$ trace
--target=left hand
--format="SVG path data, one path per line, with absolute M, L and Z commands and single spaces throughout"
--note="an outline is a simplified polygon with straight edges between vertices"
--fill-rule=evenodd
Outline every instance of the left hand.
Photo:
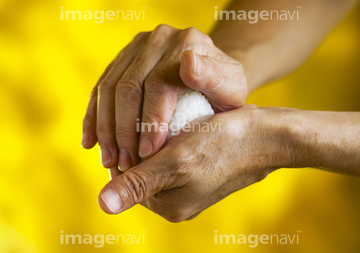
M 193 122 L 192 132 L 182 132 L 177 136 L 173 137 L 156 155 L 142 163 L 113 178 L 102 190 L 99 196 L 99 204 L 106 213 L 113 214 L 119 213 L 139 203 L 172 222 L 177 222 L 194 217 L 200 212 L 232 193 L 261 180 L 274 170 L 287 165 L 289 149 L 287 145 L 287 130 L 283 125 L 280 127 L 270 123 L 280 122 L 278 115 L 292 109 L 276 108 L 261 108 L 251 105 L 246 105 L 239 109 L 223 113 L 202 117 Z M 204 132 L 206 126 L 211 130 Z M 210 127 L 216 128 L 213 132 Z

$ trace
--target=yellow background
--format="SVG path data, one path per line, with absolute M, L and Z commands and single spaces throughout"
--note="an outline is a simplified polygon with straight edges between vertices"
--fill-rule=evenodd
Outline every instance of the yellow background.
M 88 151 L 80 148 L 82 121 L 90 91 L 106 66 L 125 45 L 140 31 L 154 29 L 159 23 L 166 23 L 179 28 L 194 26 L 207 33 L 214 23 L 213 14 L 214 6 L 223 7 L 226 2 L 213 0 L 187 1 L 144 0 L 128 1 L 42 1 L 0 0 L 0 134 L 1 138 L 0 189 L 0 253 L 35 252 L 263 252 L 360 252 L 360 179 L 310 169 L 277 171 L 262 182 L 234 194 L 207 210 L 194 220 L 177 224 L 170 223 L 140 206 L 116 216 L 105 215 L 97 205 L 97 194 L 108 181 L 108 172 L 100 166 L 98 148 Z M 248 102 L 263 106 L 284 106 L 318 110 L 337 110 L 360 111 L 360 74 L 359 69 L 360 57 L 360 7 L 356 8 L 329 36 L 310 59 L 292 75 L 263 88 L 250 96 Z M 214 230 L 226 234 L 294 234 L 300 231 L 300 245 L 260 245 L 253 250 L 246 245 L 213 245 Z M 145 21 L 106 21 L 99 25 L 92 21 L 60 21 L 60 5 L 69 10 L 142 10 L 142 6 L 147 6 Z M 91 245 L 60 245 L 60 231 L 72 234 L 140 234 L 145 232 L 145 245 L 107 245 L 98 249 Z

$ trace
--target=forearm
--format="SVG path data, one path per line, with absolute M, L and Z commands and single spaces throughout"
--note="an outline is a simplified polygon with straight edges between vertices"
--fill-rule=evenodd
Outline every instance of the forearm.
M 339 173 L 355 175 L 360 176 L 360 112 L 332 112 L 310 111 L 305 111 L 297 110 L 287 123 L 291 126 L 292 154 L 293 158 L 292 161 L 295 167 L 314 167 Z
M 223 20 L 218 22 L 210 35 L 216 46 L 232 57 L 241 62 L 244 66 L 248 81 L 249 91 L 251 92 L 263 84 L 280 77 L 290 72 L 300 65 L 314 50 L 327 34 L 349 11 L 356 4 L 357 0 L 319 0 L 315 1 L 311 0 L 294 1 L 280 0 L 275 1 L 259 0 L 245 1 L 247 0 L 238 0 L 231 3 L 226 9 L 236 11 L 243 10 L 247 12 L 251 10 L 260 11 L 264 10 L 268 11 L 275 10 L 279 11 L 284 10 L 289 10 L 291 14 L 295 11 L 299 10 L 299 20 L 296 13 L 292 20 L 262 20 L 259 18 L 257 23 L 253 24 L 249 23 L 249 20 Z M 298 5 L 301 9 L 297 9 Z
M 268 147 L 275 151 L 275 153 L 268 154 L 269 159 L 268 164 L 262 164 L 261 166 L 277 168 L 283 167 L 292 168 L 312 167 L 343 174 L 347 174 L 360 176 L 360 112 L 337 112 L 315 111 L 309 111 L 286 108 L 260 108 L 257 122 L 265 140 L 271 139 L 273 144 Z M 265 146 L 262 150 L 267 150 Z

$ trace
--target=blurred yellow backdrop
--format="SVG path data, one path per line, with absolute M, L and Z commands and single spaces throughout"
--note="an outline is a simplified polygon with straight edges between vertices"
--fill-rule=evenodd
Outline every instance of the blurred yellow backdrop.
M 194 220 L 177 224 L 173 224 L 139 206 L 116 216 L 105 215 L 97 205 L 97 194 L 108 181 L 108 172 L 101 167 L 97 147 L 88 152 L 80 147 L 82 121 L 90 91 L 106 66 L 125 45 L 140 31 L 153 29 L 162 22 L 180 28 L 194 26 L 204 32 L 209 32 L 214 23 L 213 18 L 214 6 L 224 6 L 226 1 L 203 0 L 195 1 L 135 0 L 129 1 L 48 1 L 0 0 L 0 115 L 1 153 L 0 176 L 0 253 L 42 252 L 248 252 L 360 252 L 360 179 L 342 176 L 310 169 L 277 171 L 262 182 L 234 194 L 205 211 Z M 263 88 L 250 96 L 248 102 L 263 106 L 284 106 L 304 109 L 360 111 L 360 75 L 359 71 L 360 55 L 360 9 L 358 6 L 329 36 L 310 59 L 292 75 Z M 260 245 L 253 249 L 246 245 L 214 245 L 214 231 L 227 234 L 295 234 L 299 230 L 299 245 Z M 60 7 L 75 10 L 141 10 L 147 6 L 145 20 L 134 21 L 106 21 L 100 24 L 84 20 L 60 20 Z M 72 234 L 145 234 L 145 243 L 137 245 L 106 245 L 100 248 L 85 244 L 65 245 L 60 243 L 61 232 Z

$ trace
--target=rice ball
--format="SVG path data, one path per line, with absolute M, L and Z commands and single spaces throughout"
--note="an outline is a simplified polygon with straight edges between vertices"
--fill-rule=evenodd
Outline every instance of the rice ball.
M 177 102 L 176 107 L 169 125 L 169 129 L 167 139 L 168 141 L 173 135 L 179 134 L 179 132 L 184 125 L 199 117 L 211 114 L 215 114 L 209 102 L 205 96 L 200 92 L 192 89 L 188 89 L 185 93 L 179 96 Z

